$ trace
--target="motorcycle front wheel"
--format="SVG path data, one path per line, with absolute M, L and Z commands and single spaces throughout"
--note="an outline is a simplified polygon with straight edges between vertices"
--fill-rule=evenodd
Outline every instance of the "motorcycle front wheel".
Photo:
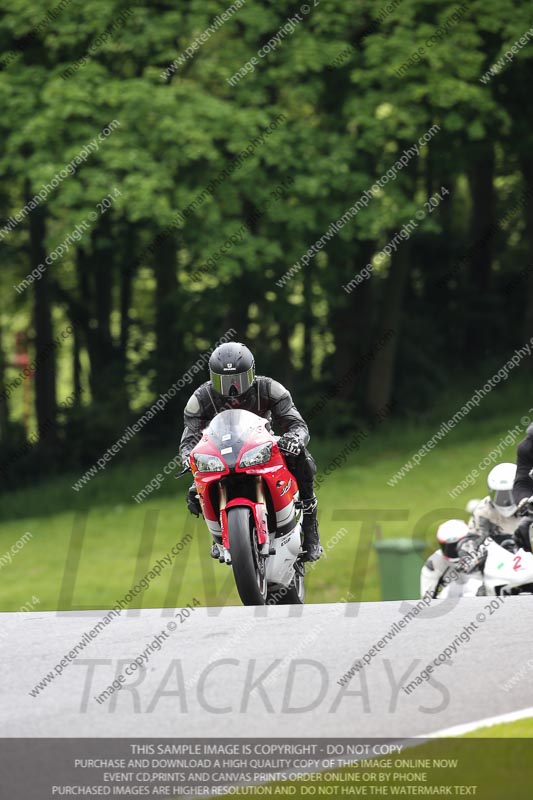
M 267 597 L 267 586 L 265 557 L 259 553 L 256 533 L 251 513 L 249 507 L 231 507 L 227 513 L 228 535 L 232 566 L 236 585 L 241 600 L 244 606 L 259 605 L 264 605 Z

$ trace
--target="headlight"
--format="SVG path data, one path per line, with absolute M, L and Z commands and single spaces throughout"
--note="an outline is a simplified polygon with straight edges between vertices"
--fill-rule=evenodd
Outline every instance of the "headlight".
M 194 459 L 198 470 L 202 472 L 211 472 L 224 471 L 225 467 L 221 459 L 216 456 L 200 453 L 194 454 Z
M 264 463 L 270 460 L 272 451 L 272 443 L 269 442 L 253 448 L 247 451 L 240 460 L 239 467 L 243 468 L 250 467 Z

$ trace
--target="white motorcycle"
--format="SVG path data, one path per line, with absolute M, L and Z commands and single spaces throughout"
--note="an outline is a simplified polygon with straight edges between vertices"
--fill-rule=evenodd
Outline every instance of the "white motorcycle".
M 460 520 L 450 520 L 439 529 L 438 537 L 440 548 L 423 565 L 421 573 L 421 595 L 425 596 L 428 592 L 435 598 L 512 595 L 533 594 L 533 555 L 520 547 L 511 535 L 497 542 L 488 534 L 480 539 L 468 536 L 466 524 Z

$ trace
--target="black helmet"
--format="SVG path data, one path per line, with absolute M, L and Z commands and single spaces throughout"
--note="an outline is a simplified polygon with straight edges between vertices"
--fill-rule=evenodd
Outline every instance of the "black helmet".
M 223 344 L 216 348 L 211 355 L 209 361 L 210 378 L 214 390 L 222 396 L 233 397 L 240 396 L 249 390 L 255 381 L 255 365 L 252 353 L 244 344 L 235 342 Z

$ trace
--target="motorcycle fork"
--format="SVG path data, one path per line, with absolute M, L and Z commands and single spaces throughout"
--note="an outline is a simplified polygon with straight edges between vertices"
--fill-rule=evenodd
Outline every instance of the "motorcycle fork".
M 261 476 L 256 476 L 255 480 L 256 482 L 256 499 L 258 503 L 264 504 L 266 509 L 266 503 L 264 491 L 263 480 Z
M 227 499 L 227 487 L 220 482 L 219 482 L 218 486 L 219 490 L 219 511 L 221 512 L 226 509 Z
M 265 510 L 265 517 L 267 517 L 267 507 L 264 489 L 264 482 L 262 476 L 256 476 L 256 499 L 258 504 L 262 504 Z M 265 556 L 269 555 L 271 550 L 270 537 L 268 530 L 268 523 L 267 525 L 267 539 L 260 549 L 261 554 Z
M 221 483 L 218 484 L 219 492 L 219 515 L 222 537 L 221 535 L 224 559 L 226 563 L 231 563 L 231 557 L 228 549 L 227 548 L 227 516 L 225 511 L 227 503 L 227 487 Z

